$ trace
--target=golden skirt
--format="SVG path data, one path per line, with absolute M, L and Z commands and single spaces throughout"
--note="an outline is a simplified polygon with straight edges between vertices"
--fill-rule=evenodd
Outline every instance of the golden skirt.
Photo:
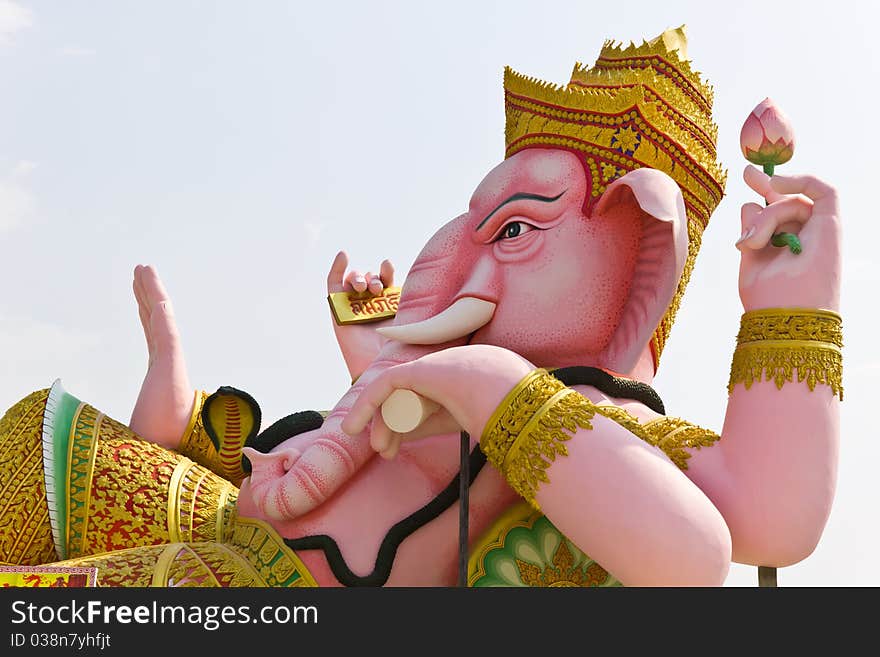
M 298 557 L 266 522 L 237 516 L 235 502 L 239 490 L 231 482 L 182 455 L 141 439 L 124 425 L 68 394 L 58 381 L 51 389 L 36 391 L 12 407 L 0 421 L 0 562 L 10 565 L 61 565 L 98 567 L 98 585 L 111 586 L 314 586 L 315 582 Z

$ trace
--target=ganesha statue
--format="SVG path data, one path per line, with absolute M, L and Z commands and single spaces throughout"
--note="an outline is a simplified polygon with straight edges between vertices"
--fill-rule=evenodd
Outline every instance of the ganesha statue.
M 347 272 L 347 258 L 340 252 L 327 280 L 332 300 L 360 299 L 354 316 L 378 309 L 379 322 L 345 322 L 338 311 L 330 317 L 353 383 L 330 411 L 299 410 L 264 429 L 257 400 L 232 386 L 208 394 L 191 386 L 169 296 L 154 267 L 137 266 L 133 284 L 150 354 L 148 371 L 127 426 L 54 384 L 21 400 L 0 420 L 0 561 L 12 565 L 56 564 L 95 568 L 101 586 L 585 586 L 722 585 L 733 561 L 772 569 L 800 562 L 815 549 L 830 513 L 836 480 L 841 385 L 840 222 L 835 190 L 811 175 L 771 176 L 750 165 L 744 178 L 763 202 L 743 205 L 739 291 L 744 311 L 733 351 L 726 417 L 718 433 L 668 412 L 652 384 L 711 215 L 722 198 L 726 175 L 717 160 L 712 90 L 687 60 L 685 35 L 680 27 L 641 45 L 606 43 L 593 66 L 576 65 L 569 83 L 556 86 L 505 70 L 506 156 L 477 186 L 466 211 L 440 228 L 423 248 L 398 292 L 389 262 L 374 273 Z M 796 236 L 799 249 L 776 245 L 780 233 Z

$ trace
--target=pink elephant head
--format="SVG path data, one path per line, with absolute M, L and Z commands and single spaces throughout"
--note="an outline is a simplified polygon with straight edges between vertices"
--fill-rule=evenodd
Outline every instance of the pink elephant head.
M 589 175 L 576 154 L 563 150 L 537 148 L 524 150 L 501 163 L 480 183 L 471 199 L 469 210 L 439 231 L 420 255 L 404 286 L 400 313 L 394 326 L 379 330 L 386 336 L 403 343 L 442 345 L 461 340 L 505 347 L 542 366 L 591 365 L 644 378 L 654 376 L 649 344 L 652 335 L 672 300 L 687 258 L 687 222 L 682 194 L 674 181 L 655 169 L 638 169 L 616 180 L 594 203 L 588 195 Z M 412 300 L 422 304 L 427 290 L 434 304 L 427 318 L 414 321 L 409 312 Z M 425 267 L 425 261 L 435 261 L 438 252 L 444 260 L 443 268 Z M 425 306 L 420 304 L 419 318 L 425 317 Z

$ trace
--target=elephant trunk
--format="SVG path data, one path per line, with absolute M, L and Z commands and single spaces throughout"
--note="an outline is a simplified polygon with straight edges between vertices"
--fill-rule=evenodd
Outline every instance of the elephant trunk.
M 307 445 L 302 452 L 283 443 L 269 454 L 248 453 L 253 469 L 248 483 L 250 502 L 263 517 L 276 520 L 290 520 L 310 512 L 332 496 L 344 484 L 374 455 L 369 442 L 369 427 L 358 436 L 350 436 L 341 429 L 342 422 L 365 386 L 388 368 L 417 359 L 436 350 L 466 343 L 466 336 L 456 340 L 428 346 L 406 344 L 392 339 L 386 343 L 376 358 L 327 416 L 321 428 L 314 431 L 312 436 L 299 436 L 296 442 Z M 395 325 L 417 323 L 432 317 L 449 305 L 461 282 L 457 271 L 466 271 L 466 264 L 457 261 L 455 243 L 459 238 L 458 220 L 453 220 L 439 231 L 418 257 L 406 278 Z

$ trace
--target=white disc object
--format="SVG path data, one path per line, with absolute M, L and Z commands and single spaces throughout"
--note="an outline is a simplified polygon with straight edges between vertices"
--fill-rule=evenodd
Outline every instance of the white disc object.
M 381 411 L 384 422 L 391 430 L 400 433 L 407 433 L 414 430 L 424 422 L 430 414 L 437 409 L 438 405 L 410 390 L 398 389 L 393 392 L 382 405 Z

